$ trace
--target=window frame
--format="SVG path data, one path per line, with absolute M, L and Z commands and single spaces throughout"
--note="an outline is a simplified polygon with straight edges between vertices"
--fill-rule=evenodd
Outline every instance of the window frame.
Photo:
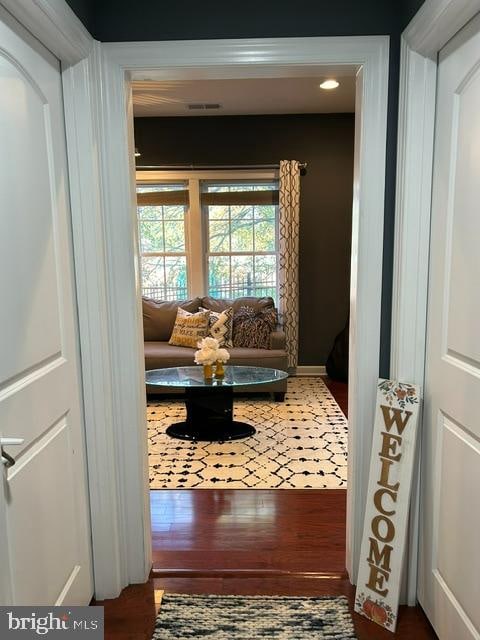
M 253 214 L 252 223 L 252 250 L 244 252 L 232 250 L 231 246 L 232 242 L 230 233 L 230 251 L 212 251 L 210 246 L 209 237 L 209 227 L 210 219 L 208 210 L 209 204 L 202 204 L 202 216 L 205 247 L 204 254 L 204 284 L 205 290 L 210 296 L 209 289 L 209 261 L 210 257 L 230 257 L 230 283 L 232 287 L 231 275 L 232 263 L 231 258 L 236 257 L 248 256 L 252 258 L 252 267 L 254 275 L 255 273 L 255 258 L 258 256 L 274 256 L 276 261 L 275 295 L 273 297 L 278 305 L 278 300 L 279 284 L 278 280 L 279 258 L 279 228 L 278 205 L 276 205 L 277 211 L 274 217 L 274 237 L 275 249 L 272 251 L 257 251 L 255 248 L 255 217 Z M 245 184 L 250 185 L 253 180 L 243 180 L 236 180 L 237 184 Z M 230 211 L 227 220 L 230 228 L 232 219 Z M 228 185 L 228 180 L 217 181 L 213 180 L 207 182 L 213 183 L 226 182 Z M 265 179 L 265 182 L 271 183 L 274 179 Z M 254 283 L 257 281 L 254 276 Z M 237 206 L 235 205 L 225 205 L 228 206 Z M 231 295 L 228 297 L 235 297 Z
M 248 183 L 252 181 L 264 181 L 269 182 L 280 179 L 278 169 L 246 170 L 226 170 L 158 171 L 136 171 L 136 186 L 143 186 L 154 185 L 160 182 L 187 183 L 189 198 L 185 221 L 185 235 L 187 267 L 187 289 L 189 298 L 209 296 L 208 273 L 208 223 L 204 209 L 208 206 L 201 203 L 201 182 L 226 182 L 231 181 Z M 279 283 L 278 275 L 279 263 L 279 219 L 277 213 L 275 227 L 276 259 L 276 290 L 278 299 Z M 143 256 L 140 248 L 141 239 L 139 233 L 139 248 L 140 260 Z M 262 255 L 262 252 L 245 253 L 245 255 Z M 142 291 L 141 269 L 139 269 L 140 285 Z M 236 255 L 235 251 L 223 255 Z M 265 252 L 265 255 L 272 255 L 274 252 Z M 242 251 L 237 254 L 242 256 Z
M 163 259 L 164 275 L 163 283 L 164 295 L 166 297 L 167 284 L 165 277 L 165 267 L 167 258 L 185 258 L 185 262 L 187 274 L 187 287 L 184 289 L 189 296 L 188 275 L 189 266 L 188 259 L 187 224 L 189 206 L 185 207 L 183 223 L 184 225 L 184 250 L 180 252 L 165 251 L 165 220 L 163 211 L 161 219 L 140 218 L 138 211 L 141 206 L 137 204 L 137 209 L 138 246 L 140 265 L 139 264 L 140 286 L 143 295 L 145 295 L 143 281 L 143 258 L 159 258 Z M 142 247 L 142 241 L 141 224 L 145 222 L 161 222 L 162 226 L 163 243 L 164 251 L 144 251 Z M 181 186 L 188 191 L 189 186 L 187 180 L 162 180 L 162 184 L 169 184 Z M 142 183 L 137 183 L 136 188 L 150 185 L 154 187 L 160 182 L 156 180 L 155 184 L 150 183 L 146 184 Z M 136 190 L 137 194 L 142 192 Z M 142 205 L 146 207 L 152 205 Z

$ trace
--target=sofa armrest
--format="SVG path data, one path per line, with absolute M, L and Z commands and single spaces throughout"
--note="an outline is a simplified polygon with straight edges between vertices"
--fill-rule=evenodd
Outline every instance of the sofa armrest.
M 270 337 L 270 349 L 279 350 L 285 350 L 286 346 L 286 337 L 284 332 L 282 329 L 277 327 L 277 329 L 271 332 Z

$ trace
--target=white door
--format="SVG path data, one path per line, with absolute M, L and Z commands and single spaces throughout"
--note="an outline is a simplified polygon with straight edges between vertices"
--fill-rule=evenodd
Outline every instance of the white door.
M 75 297 L 74 293 L 66 152 L 61 81 L 59 62 L 4 11 L 0 11 L 0 438 L 23 438 L 22 445 L 4 445 L 5 452 L 17 460 L 11 469 L 0 463 L 0 604 L 87 604 L 92 596 L 92 581 L 86 484 L 86 471 L 80 396 Z
M 419 599 L 441 640 L 480 639 L 480 15 L 452 39 L 440 53 L 439 60 L 432 207 L 432 218 L 423 447 Z

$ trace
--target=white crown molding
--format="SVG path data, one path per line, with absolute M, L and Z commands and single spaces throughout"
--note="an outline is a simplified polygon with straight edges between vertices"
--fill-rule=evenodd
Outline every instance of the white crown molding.
M 64 0 L 0 0 L 0 3 L 25 27 L 61 61 L 64 67 L 75 64 L 88 56 L 92 49 L 94 40 L 82 23 Z
M 480 0 L 426 0 L 425 2 L 404 31 L 403 35 L 409 48 L 427 58 L 435 59 L 439 50 L 476 14 L 480 11 Z
M 278 77 L 279 72 L 278 68 L 285 64 L 285 69 L 303 65 L 328 64 L 355 67 L 376 59 L 383 54 L 388 57 L 389 43 L 389 36 L 358 36 L 354 37 L 318 37 L 296 38 L 211 40 L 151 42 L 103 43 L 106 57 L 120 67 L 130 72 L 131 80 L 143 80 L 151 78 L 153 73 L 156 79 L 191 79 L 267 77 Z

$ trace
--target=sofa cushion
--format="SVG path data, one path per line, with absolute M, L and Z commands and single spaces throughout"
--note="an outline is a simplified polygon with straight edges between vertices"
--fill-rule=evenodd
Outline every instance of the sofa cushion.
M 145 356 L 145 366 L 146 370 L 179 366 L 192 366 L 194 363 L 194 354 L 196 349 L 186 347 L 174 346 L 165 341 L 153 341 L 149 342 L 145 342 L 144 348 Z
M 150 370 L 160 368 L 178 366 L 192 366 L 194 363 L 194 357 L 195 349 L 184 347 L 173 346 L 166 342 L 155 342 L 145 342 L 145 366 L 146 370 Z M 230 358 L 227 365 L 240 365 L 263 366 L 287 371 L 287 358 L 285 350 L 271 349 L 252 349 L 239 347 L 229 348 Z
M 177 310 L 177 315 L 171 336 L 169 340 L 170 345 L 189 347 L 193 348 L 197 348 L 198 342 L 207 336 L 209 328 L 209 321 L 210 311 L 200 311 L 195 313 L 191 313 L 179 307 Z
M 286 352 L 282 350 L 260 349 L 255 349 L 240 347 L 235 347 L 229 350 L 231 357 L 227 364 L 230 365 L 246 365 L 273 368 L 286 371 L 288 367 Z
M 144 337 L 144 341 L 169 341 L 172 332 L 179 307 L 191 313 L 198 311 L 201 301 L 198 297 L 191 300 L 175 301 L 158 301 L 144 297 L 142 299 L 143 315 Z
M 208 310 L 210 314 L 209 319 L 209 335 L 218 340 L 220 347 L 230 348 L 233 347 L 233 307 L 228 307 L 223 311 L 219 312 Z M 207 310 L 200 306 L 200 310 L 204 311 Z
M 207 296 L 201 299 L 201 306 L 212 311 L 220 312 L 224 310 L 228 307 L 232 306 L 235 314 L 241 307 L 246 306 L 253 308 L 255 311 L 263 309 L 274 308 L 274 300 L 270 297 L 242 297 L 234 299 L 219 299 Z

